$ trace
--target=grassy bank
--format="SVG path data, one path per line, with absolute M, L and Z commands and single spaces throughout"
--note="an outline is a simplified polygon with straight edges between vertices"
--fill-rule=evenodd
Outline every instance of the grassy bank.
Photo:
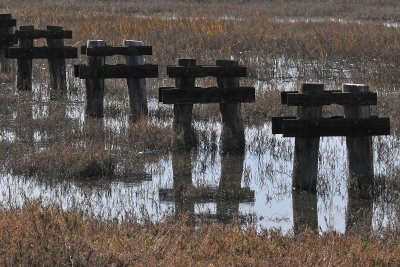
M 141 225 L 132 220 L 118 223 L 114 222 L 101 222 L 91 219 L 84 219 L 82 214 L 71 211 L 62 211 L 54 207 L 41 209 L 38 202 L 25 206 L 22 210 L 0 211 L 0 234 L 3 240 L 0 244 L 1 265 L 33 265 L 57 265 L 102 266 L 106 265 L 121 266 L 129 265 L 142 266 L 165 266 L 200 265 L 218 266 L 222 265 L 257 266 L 271 265 L 276 266 L 319 266 L 323 265 L 336 266 L 341 265 L 350 266 L 394 266 L 400 263 L 399 232 L 390 229 L 378 238 L 372 234 L 367 237 L 358 233 L 351 233 L 344 235 L 333 233 L 325 234 L 321 236 L 311 231 L 306 231 L 298 235 L 283 235 L 277 231 L 266 231 L 258 233 L 253 230 L 241 231 L 239 226 L 203 225 L 195 229 L 187 225 L 185 216 L 176 222 L 166 221 L 162 223 Z

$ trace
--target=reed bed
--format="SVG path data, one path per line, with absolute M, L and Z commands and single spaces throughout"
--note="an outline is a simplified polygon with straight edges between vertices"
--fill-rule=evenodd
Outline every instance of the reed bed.
M 61 1 L 56 3 L 44 1 L 22 7 L 22 2 L 6 1 L 0 9 L 12 13 L 18 20 L 18 24 L 34 24 L 38 29 L 50 24 L 63 26 L 74 31 L 72 45 L 84 45 L 89 39 L 104 39 L 110 44 L 121 44 L 123 39 L 136 39 L 153 46 L 154 55 L 146 58 L 148 62 L 160 64 L 160 73 L 166 73 L 165 66 L 176 64 L 178 58 L 192 57 L 198 59 L 198 64 L 214 64 L 216 59 L 235 59 L 249 68 L 249 78 L 268 81 L 277 78 L 295 78 L 299 80 L 330 80 L 337 84 L 345 82 L 368 83 L 378 90 L 398 88 L 399 84 L 400 27 L 387 27 L 384 23 L 390 21 L 397 22 L 397 17 L 391 14 L 400 12 L 395 2 L 385 1 L 385 5 L 372 0 L 367 3 L 348 3 L 344 0 L 341 6 L 335 2 L 336 11 L 331 11 L 333 4 L 328 1 L 320 1 L 311 5 L 321 11 L 309 10 L 309 2 L 282 1 L 270 2 L 251 1 L 233 6 L 228 3 L 213 1 L 204 3 L 172 1 L 165 1 L 157 4 L 153 2 L 130 2 L 88 1 L 83 3 L 72 1 Z M 371 10 L 386 12 L 386 16 L 368 17 L 356 12 L 367 13 Z M 297 10 L 300 14 L 306 10 L 299 20 L 290 10 Z M 281 12 L 272 13 L 271 7 L 280 8 Z M 351 13 L 342 17 L 339 11 Z M 314 11 L 314 16 L 306 13 Z M 287 8 L 287 13 L 280 15 Z M 293 77 L 294 70 L 298 73 Z
M 188 217 L 184 216 L 176 222 L 168 221 L 156 224 L 137 224 L 134 218 L 121 222 L 100 222 L 93 219 L 85 219 L 82 213 L 71 211 L 63 211 L 56 207 L 40 208 L 40 200 L 19 209 L 0 212 L 0 233 L 3 239 L 0 245 L 1 265 L 58 265 L 103 266 L 107 265 L 162 266 L 204 265 L 213 266 L 225 265 L 256 266 L 272 265 L 277 266 L 291 266 L 306 265 L 310 266 L 331 265 L 374 266 L 378 265 L 395 266 L 400 262 L 399 234 L 396 230 L 387 231 L 380 237 L 373 235 L 365 236 L 355 232 L 344 235 L 333 233 L 319 235 L 313 231 L 307 230 L 296 236 L 292 234 L 284 235 L 275 230 L 265 230 L 260 233 L 250 229 L 243 232 L 239 225 L 224 226 L 219 224 L 204 224 L 196 228 L 188 226 Z
M 285 1 L 237 0 L 229 2 L 216 0 L 198 1 L 167 0 L 163 1 L 41 1 L 35 2 L 3 0 L 0 4 L 0 13 L 11 12 L 20 24 L 31 24 L 43 29 L 46 25 L 59 25 L 73 31 L 73 40 L 66 40 L 66 44 L 77 46 L 84 45 L 89 39 L 103 39 L 113 45 L 121 44 L 123 39 L 137 39 L 153 47 L 153 56 L 146 56 L 146 62 L 160 65 L 160 79 L 148 82 L 149 99 L 157 98 L 158 86 L 171 86 L 175 81 L 166 77 L 166 65 L 176 65 L 178 58 L 196 58 L 199 64 L 214 64 L 216 59 L 234 59 L 248 68 L 248 78 L 243 81 L 244 85 L 256 86 L 256 103 L 243 105 L 243 116 L 247 124 L 262 124 L 272 116 L 293 115 L 296 109 L 287 109 L 280 104 L 280 91 L 294 89 L 296 82 L 319 81 L 326 83 L 328 89 L 336 89 L 343 82 L 365 83 L 378 93 L 378 106 L 372 110 L 375 115 L 391 117 L 393 133 L 397 135 L 399 123 L 398 90 L 400 83 L 400 27 L 388 27 L 387 22 L 398 23 L 400 12 L 397 2 L 372 0 L 362 1 Z M 138 223 L 134 217 L 119 221 L 100 221 L 79 211 L 82 207 L 66 211 L 54 206 L 44 207 L 39 200 L 21 207 L 0 211 L 0 262 L 4 265 L 196 265 L 357 265 L 361 266 L 384 265 L 396 265 L 400 262 L 399 229 L 387 229 L 378 233 L 365 229 L 355 229 L 343 235 L 332 232 L 321 235 L 309 230 L 297 235 L 291 234 L 285 235 L 276 230 L 244 230 L 238 225 L 203 224 L 195 228 L 189 227 L 187 215 L 174 222 L 168 220 L 158 223 Z M 68 99 L 52 100 L 46 84 L 47 65 L 42 61 L 35 61 L 34 68 L 41 68 L 33 74 L 44 92 L 24 93 L 15 91 L 14 73 L 0 75 L 2 91 L 0 95 L 0 164 L 5 172 L 30 177 L 76 180 L 110 178 L 143 172 L 144 161 L 164 155 L 178 147 L 171 125 L 172 108 L 161 105 L 152 105 L 148 116 L 133 124 L 129 120 L 129 111 L 124 81 L 106 81 L 105 119 L 95 120 L 67 115 L 72 108 L 84 106 L 84 85 L 70 76 Z M 193 118 L 197 121 L 219 120 L 219 105 L 196 106 Z M 218 146 L 216 132 L 203 129 L 199 133 L 202 148 L 213 154 Z M 260 153 L 276 145 L 261 133 L 254 147 Z M 398 170 L 393 170 L 394 176 L 388 178 L 394 187 L 400 186 Z M 202 86 L 214 86 L 216 81 L 208 79 L 197 82 Z M 338 114 L 338 106 L 327 108 L 326 113 Z M 85 57 L 81 57 L 73 63 L 82 63 Z M 282 152 L 277 149 L 275 157 L 282 156 Z M 108 63 L 115 63 L 119 59 L 108 59 Z

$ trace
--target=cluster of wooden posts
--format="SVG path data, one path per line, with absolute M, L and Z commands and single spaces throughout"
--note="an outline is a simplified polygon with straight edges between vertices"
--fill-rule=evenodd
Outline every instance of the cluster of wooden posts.
M 178 59 L 178 66 L 169 66 L 167 72 L 170 78 L 176 78 L 176 86 L 172 88 L 160 88 L 160 102 L 167 104 L 174 104 L 174 129 L 178 136 L 183 136 L 185 147 L 190 148 L 195 144 L 197 139 L 192 128 L 192 112 L 193 104 L 198 103 L 206 104 L 213 103 L 220 103 L 223 126 L 223 151 L 244 150 L 244 128 L 241 113 L 241 102 L 255 102 L 255 89 L 251 87 L 239 87 L 239 77 L 246 77 L 246 68 L 231 60 L 217 60 L 216 66 L 204 66 L 196 65 L 196 59 Z M 74 65 L 74 76 L 86 80 L 86 115 L 93 117 L 103 117 L 104 91 L 104 79 L 127 78 L 128 91 L 132 120 L 136 121 L 139 117 L 146 115 L 148 110 L 145 78 L 158 78 L 158 65 L 144 64 L 143 55 L 152 55 L 152 47 L 143 45 L 142 41 L 125 40 L 122 46 L 107 46 L 105 40 L 88 40 L 87 46 L 81 47 L 81 54 L 88 57 L 88 65 Z M 22 90 L 32 90 L 32 59 L 41 58 L 47 58 L 49 62 L 50 78 L 50 88 L 58 90 L 66 90 L 66 77 L 65 58 L 77 58 L 77 48 L 64 45 L 64 39 L 73 37 L 71 32 L 56 26 L 47 26 L 47 30 L 37 30 L 32 26 L 20 26 L 18 30 L 13 34 L 1 37 L 11 41 L 4 44 L 4 57 L 17 60 L 17 89 Z M 217 77 L 217 87 L 205 88 L 195 87 L 195 79 L 208 76 Z M 125 64 L 105 65 L 105 58 L 114 55 L 125 56 L 126 60 Z M 48 47 L 33 47 L 33 39 L 46 38 Z M 9 25 L 16 26 L 15 19 L 12 24 L 6 23 L 0 24 L 8 29 Z M 19 47 L 11 47 L 18 40 Z
M 169 66 L 167 70 L 169 77 L 176 79 L 175 87 L 163 87 L 159 89 L 159 101 L 165 104 L 174 104 L 174 118 L 173 125 L 175 132 L 182 133 L 186 143 L 192 144 L 196 143 L 196 137 L 193 133 L 192 124 L 192 114 L 193 104 L 198 103 L 206 104 L 213 103 L 219 103 L 222 121 L 222 149 L 224 152 L 235 151 L 243 151 L 245 143 L 243 122 L 241 114 L 241 102 L 255 102 L 255 88 L 251 87 L 240 87 L 239 77 L 245 77 L 247 73 L 246 68 L 238 65 L 238 62 L 229 60 L 216 60 L 216 66 L 206 66 L 196 65 L 196 59 L 180 59 L 177 66 Z M 203 88 L 195 87 L 195 78 L 209 76 L 217 78 L 217 87 Z
M 372 188 L 374 181 L 372 135 L 390 135 L 390 118 L 383 118 L 371 117 L 370 105 L 377 105 L 377 94 L 369 91 L 369 87 L 361 84 L 343 84 L 342 91 L 324 91 L 324 84 L 310 83 L 301 85 L 299 92 L 281 92 L 281 103 L 290 106 L 298 106 L 298 117 L 273 117 L 272 134 L 282 134 L 286 137 L 295 137 L 294 161 L 293 166 L 293 186 L 300 189 L 315 191 L 317 182 L 318 170 L 318 159 L 319 141 L 321 136 L 346 136 L 346 142 L 348 157 L 348 168 L 350 176 L 350 188 L 362 192 L 368 193 Z M 322 106 L 332 104 L 344 105 L 344 117 L 338 116 L 327 118 L 321 117 Z
M 299 92 L 282 92 L 282 103 L 291 106 L 299 106 L 298 118 L 292 117 L 283 117 L 273 118 L 273 133 L 296 138 L 295 143 L 293 175 L 293 184 L 297 189 L 316 190 L 319 140 L 319 136 L 346 136 L 350 174 L 355 178 L 357 188 L 370 187 L 373 183 L 372 135 L 390 135 L 390 118 L 371 118 L 369 105 L 377 105 L 376 93 L 369 92 L 368 86 L 363 85 L 343 84 L 343 91 L 324 91 L 324 84 L 302 84 Z M 192 127 L 192 114 L 193 104 L 219 103 L 222 120 L 222 151 L 243 151 L 245 143 L 243 121 L 241 115 L 241 102 L 255 102 L 255 89 L 251 87 L 240 87 L 239 77 L 246 77 L 247 72 L 246 68 L 231 60 L 217 60 L 215 66 L 196 65 L 196 59 L 178 59 L 178 66 L 168 66 L 167 71 L 168 76 L 175 79 L 175 87 L 159 87 L 159 101 L 165 104 L 174 104 L 174 116 L 173 127 L 177 135 L 183 136 L 187 147 L 193 146 L 197 140 Z M 86 116 L 103 117 L 104 89 L 104 79 L 127 78 L 128 91 L 132 120 L 136 120 L 148 112 L 145 78 L 158 78 L 158 65 L 144 64 L 143 55 L 152 55 L 152 47 L 143 45 L 142 41 L 125 40 L 122 46 L 107 46 L 104 40 L 88 40 L 87 46 L 81 47 L 81 54 L 86 55 L 88 59 L 88 65 L 74 65 L 75 76 L 86 80 Z M 21 26 L 13 33 L 17 21 L 9 14 L 0 14 L 0 54 L 2 70 L 7 73 L 10 68 L 6 58 L 17 59 L 17 89 L 22 90 L 32 90 L 32 59 L 48 59 L 50 74 L 50 85 L 52 89 L 66 91 L 66 77 L 65 58 L 77 58 L 77 48 L 64 45 L 64 39 L 72 37 L 72 32 L 56 26 L 48 26 L 46 30 L 37 30 L 32 26 Z M 344 117 L 321 118 L 322 105 L 338 104 L 344 106 Z M 217 86 L 208 88 L 195 87 L 195 78 L 216 77 Z M 114 55 L 125 56 L 126 64 L 106 65 L 105 58 Z M 46 38 L 48 47 L 34 47 L 33 39 Z M 13 47 L 17 40 L 20 47 Z
M 8 48 L 16 43 L 15 40 L 15 36 L 13 28 L 16 26 L 16 19 L 13 19 L 11 14 L 0 14 L 0 56 L 1 70 L 4 74 L 10 72 L 10 65 L 8 60 L 6 57 L 7 52 Z

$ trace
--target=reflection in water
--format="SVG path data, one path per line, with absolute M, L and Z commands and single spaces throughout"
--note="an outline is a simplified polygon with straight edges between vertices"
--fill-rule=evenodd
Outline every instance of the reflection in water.
M 372 227 L 373 209 L 373 201 L 370 199 L 360 199 L 356 196 L 349 194 L 347 207 L 346 214 L 346 231 L 351 231 L 352 229 L 359 230 L 369 231 Z
M 284 232 L 303 228 L 305 226 L 323 231 L 335 230 L 342 233 L 354 226 L 377 227 L 398 223 L 399 214 L 399 198 L 383 199 L 374 199 L 374 202 L 366 202 L 348 197 L 346 185 L 346 151 L 343 138 L 321 138 L 319 161 L 319 175 L 318 194 L 309 195 L 292 191 L 291 178 L 293 147 L 293 140 L 271 135 L 271 126 L 269 122 L 259 126 L 253 126 L 245 128 L 246 146 L 245 153 L 239 154 L 221 155 L 220 150 L 221 126 L 219 122 L 195 122 L 194 126 L 199 134 L 199 145 L 196 151 L 181 154 L 174 152 L 166 156 L 154 157 L 144 154 L 133 163 L 128 164 L 122 160 L 116 166 L 118 177 L 99 181 L 78 180 L 72 181 L 59 181 L 51 178 L 47 181 L 4 174 L 0 176 L 0 197 L 3 207 L 7 205 L 20 206 L 26 201 L 41 197 L 44 204 L 56 203 L 64 208 L 80 208 L 100 219 L 121 219 L 129 215 L 142 220 L 147 218 L 157 222 L 167 214 L 187 212 L 195 213 L 195 217 L 227 223 L 231 222 L 235 215 L 246 224 L 253 217 L 258 228 L 280 228 Z M 5 123 L 0 132 L 0 142 L 6 144 L 21 140 L 24 145 L 30 146 L 40 144 L 40 148 L 45 147 L 46 139 L 53 138 L 50 131 L 27 126 L 38 123 L 44 118 L 53 119 L 51 108 L 55 103 L 48 104 L 45 93 L 37 97 L 39 103 L 29 103 L 17 113 L 10 114 L 10 123 Z M 121 143 L 129 125 L 127 116 L 107 117 L 97 123 L 92 123 L 84 117 L 84 103 L 80 97 L 70 93 L 68 103 L 56 107 L 65 109 L 65 116 L 79 126 L 75 130 L 79 134 L 96 135 L 94 140 L 98 140 L 98 131 L 105 129 L 107 143 L 103 144 L 109 152 L 121 155 L 129 152 L 125 143 Z M 384 137 L 374 137 L 375 174 L 390 177 L 400 165 L 392 159 L 400 156 L 400 140 L 396 135 Z M 156 122 L 161 125 L 172 124 L 163 120 Z M 114 141 L 108 137 L 122 135 Z M 62 112 L 58 109 L 54 114 Z
M 173 189 L 160 189 L 159 193 L 161 201 L 170 202 L 174 202 L 175 206 L 175 214 L 178 215 L 188 212 L 198 218 L 209 220 L 215 220 L 224 223 L 230 223 L 235 216 L 242 220 L 249 219 L 239 214 L 239 204 L 243 202 L 254 202 L 254 191 L 241 187 L 243 174 L 244 157 L 243 153 L 237 154 L 225 155 L 221 157 L 221 175 L 218 187 L 214 187 L 204 183 L 199 186 L 194 186 L 192 178 L 194 172 L 193 168 L 192 159 L 197 159 L 197 152 L 192 152 L 192 154 L 188 152 L 172 152 L 173 183 Z M 207 213 L 205 214 L 194 214 L 196 205 L 203 203 L 216 203 L 216 214 Z
M 317 231 L 318 229 L 318 218 L 317 201 L 318 203 L 317 193 L 313 192 L 303 192 L 295 189 L 292 191 L 293 207 L 294 229 L 294 233 L 297 234 L 306 228 L 311 229 Z
M 242 202 L 254 202 L 254 192 L 246 188 L 243 189 L 241 186 L 242 182 L 244 161 L 244 152 L 238 152 L 231 154 L 226 154 L 221 157 L 221 176 L 220 180 L 219 189 L 222 193 L 225 196 L 217 202 L 217 218 L 222 222 L 226 224 L 232 222 L 233 216 L 238 216 L 242 221 L 246 219 L 245 217 L 239 215 L 239 204 Z

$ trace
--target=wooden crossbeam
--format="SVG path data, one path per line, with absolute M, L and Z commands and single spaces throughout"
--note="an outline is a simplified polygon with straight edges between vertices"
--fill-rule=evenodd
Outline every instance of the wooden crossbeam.
M 12 27 L 16 26 L 16 19 L 11 19 L 7 20 L 0 20 L 0 27 Z
M 255 194 L 254 190 L 250 190 L 249 188 L 242 188 L 239 190 L 231 191 L 223 190 L 217 187 L 208 187 L 206 188 L 196 189 L 186 192 L 178 191 L 174 189 L 159 189 L 159 196 L 161 201 L 170 202 L 174 202 L 177 196 L 186 198 L 185 200 L 197 203 L 202 203 L 215 202 L 227 200 L 237 200 L 242 203 L 245 202 L 254 202 Z
M 330 136 L 365 136 L 386 135 L 390 134 L 390 118 L 380 118 L 374 117 L 363 119 L 351 119 L 340 117 L 332 117 L 330 118 L 324 118 L 317 120 L 285 119 L 287 118 L 279 119 L 275 119 L 273 127 L 275 134 L 283 134 L 284 137 L 307 137 Z
M 3 21 L 7 21 L 12 19 L 12 14 L 0 14 L 0 22 Z
M 204 104 L 211 103 L 232 103 L 251 102 L 255 102 L 255 87 L 222 88 L 213 87 L 207 88 L 203 88 L 195 87 L 197 88 L 188 89 L 164 88 L 160 90 L 159 95 L 160 96 L 159 101 L 165 104 L 189 104 L 200 103 Z
M 291 116 L 287 116 L 283 117 L 272 117 L 272 134 L 281 134 L 283 133 L 282 126 L 282 121 L 285 120 L 289 120 L 287 119 L 293 120 L 297 119 L 297 117 Z
M 352 93 L 337 91 L 325 91 L 320 94 L 307 94 L 295 92 L 296 93 L 288 92 L 284 92 L 281 96 L 282 102 L 289 106 L 310 106 L 329 105 L 333 104 L 346 105 L 377 105 L 377 94 L 374 92 L 366 92 Z
M 167 73 L 170 78 L 187 77 L 206 77 L 210 76 L 215 77 L 246 77 L 247 73 L 247 68 L 242 66 L 232 66 L 228 67 L 216 66 L 205 66 L 198 65 L 192 66 L 187 67 L 181 66 L 167 66 Z
M 87 48 L 87 46 L 82 46 L 81 49 L 81 54 L 89 56 L 105 56 L 122 55 L 126 56 L 145 55 L 152 55 L 152 46 L 134 46 L 136 47 L 131 46 L 127 47 L 128 46 L 111 46 L 99 47 Z
M 66 46 L 58 48 L 40 47 L 25 48 L 15 47 L 10 47 L 8 50 L 8 58 L 30 58 L 34 59 L 55 58 L 77 58 L 77 48 L 75 47 Z
M 14 34 L 8 34 L 0 36 L 0 46 L 5 46 L 12 45 L 17 43 L 17 39 L 16 41 L 15 36 Z
M 68 30 L 54 31 L 42 30 L 30 29 L 26 28 L 23 30 L 19 30 L 15 31 L 15 34 L 18 39 L 38 39 L 42 38 L 51 39 L 72 39 L 72 31 Z
M 281 92 L 281 104 L 287 105 L 285 104 L 287 104 L 287 100 L 288 94 L 301 94 L 301 92 L 297 91 L 283 91 L 285 92 Z M 339 93 L 343 91 L 340 90 L 331 90 L 327 91 L 323 91 L 324 94 Z
M 108 65 L 92 67 L 84 65 L 74 65 L 74 71 L 75 77 L 78 77 L 82 79 L 95 79 L 118 78 L 158 78 L 158 65 L 148 64 L 141 65 L 129 66 L 122 64 L 117 65 Z

